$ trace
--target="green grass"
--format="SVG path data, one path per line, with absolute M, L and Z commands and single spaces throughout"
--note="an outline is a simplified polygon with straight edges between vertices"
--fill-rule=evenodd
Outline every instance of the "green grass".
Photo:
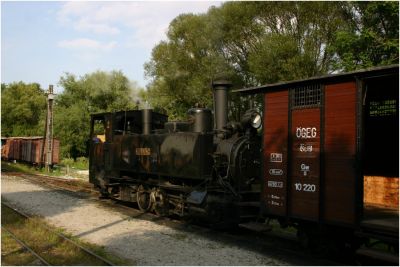
M 45 168 L 41 169 L 31 165 L 20 163 L 16 163 L 5 161 L 1 161 L 1 168 L 12 172 L 20 172 L 30 174 L 43 174 L 55 176 L 59 176 L 66 175 L 58 168 L 59 169 L 54 169 L 52 172 L 48 173 Z
M 2 230 L 1 235 L 1 250 L 2 254 L 1 255 L 2 265 L 8 266 L 11 265 L 35 265 L 34 263 L 36 259 L 31 253 L 23 249 L 23 247 L 6 232 Z
M 27 164 L 17 162 L 17 163 L 6 161 L 1 161 L 2 169 L 7 170 L 13 172 L 20 172 L 30 174 L 41 174 L 51 176 L 56 176 L 56 177 L 68 175 L 73 176 L 77 178 L 85 178 L 75 172 L 78 170 L 87 170 L 87 163 L 82 161 L 75 163 L 77 164 L 68 165 L 68 172 L 66 167 L 63 165 L 58 165 L 53 168 L 51 172 L 47 172 L 46 168 L 39 168 L 35 166 Z
M 53 232 L 62 233 L 82 246 L 90 250 L 108 260 L 116 265 L 135 265 L 135 263 L 111 254 L 105 251 L 103 247 L 78 240 L 65 233 L 62 229 L 58 229 L 50 226 L 42 219 L 36 217 L 27 219 L 2 204 L 2 212 L 1 224 L 15 234 L 19 239 L 24 241 L 28 246 L 48 262 L 52 265 L 62 265 L 66 266 L 77 265 L 85 265 L 89 266 L 104 265 L 104 263 L 90 255 L 82 251 L 77 247 L 61 238 Z M 2 238 L 1 243 L 2 251 L 2 255 L 1 259 L 2 265 L 36 265 L 34 261 L 35 257 L 28 252 L 24 251 L 19 244 L 4 231 L 2 231 Z M 48 230 L 44 225 L 53 230 Z
M 67 165 L 71 168 L 79 170 L 86 170 L 90 167 L 89 166 L 88 158 L 82 157 L 80 157 L 75 160 L 71 158 L 65 158 L 61 160 L 60 165 L 66 167 Z
M 4 169 L 8 171 L 15 172 L 22 172 L 30 174 L 36 174 L 40 172 L 33 167 L 18 163 L 13 163 L 6 161 L 1 161 L 1 166 L 2 170 Z

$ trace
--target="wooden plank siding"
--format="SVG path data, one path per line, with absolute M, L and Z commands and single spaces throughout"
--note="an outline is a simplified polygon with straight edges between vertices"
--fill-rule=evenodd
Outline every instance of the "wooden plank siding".
M 399 209 L 399 181 L 398 177 L 371 176 L 364 176 L 364 204 L 369 205 L 379 205 L 388 208 L 392 208 Z
M 264 191 L 262 197 L 264 204 L 265 211 L 270 214 L 277 215 L 286 216 L 287 210 L 287 165 L 288 143 L 288 119 L 289 111 L 288 107 L 289 103 L 289 94 L 287 90 L 286 91 L 272 92 L 265 94 L 264 116 L 263 127 L 264 131 L 263 142 L 263 155 L 264 172 L 263 176 L 264 186 Z M 281 155 L 282 159 L 271 159 L 275 155 Z M 282 173 L 278 174 L 279 173 L 281 169 Z
M 5 144 L 3 144 L 2 149 L 1 155 L 3 159 L 8 160 L 13 160 L 22 161 L 30 163 L 37 164 L 41 163 L 41 154 L 42 150 L 43 138 L 29 137 L 13 137 L 5 139 Z M 60 161 L 60 142 L 57 138 L 53 138 L 53 145 L 52 164 L 58 164 Z M 44 150 L 46 154 L 47 148 L 47 144 L 46 142 Z
M 325 85 L 325 124 L 324 163 L 325 167 L 324 174 L 325 191 L 324 220 L 329 221 L 352 224 L 355 223 L 355 197 L 356 175 L 355 171 L 356 141 L 356 84 L 354 82 Z

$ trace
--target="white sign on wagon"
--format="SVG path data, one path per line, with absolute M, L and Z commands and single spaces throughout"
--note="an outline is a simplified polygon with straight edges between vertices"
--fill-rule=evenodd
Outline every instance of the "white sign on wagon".
M 281 169 L 269 169 L 269 174 L 272 175 L 281 175 L 283 174 L 283 170 Z
M 282 153 L 270 153 L 270 162 L 282 162 Z

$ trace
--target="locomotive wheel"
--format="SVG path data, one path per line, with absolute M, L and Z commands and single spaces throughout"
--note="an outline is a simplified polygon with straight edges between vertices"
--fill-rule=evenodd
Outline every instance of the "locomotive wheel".
M 100 198 L 101 199 L 106 199 L 110 198 L 110 195 L 107 189 L 100 187 L 99 186 Z
M 159 216 L 167 216 L 169 213 L 169 204 L 166 193 L 162 190 L 158 189 L 153 189 L 151 193 L 151 197 L 153 205 L 153 209 L 155 213 Z
M 149 211 L 152 205 L 152 203 L 149 190 L 145 190 L 147 189 L 142 186 L 144 185 L 140 185 L 137 191 L 137 203 L 139 208 L 142 212 L 146 212 Z

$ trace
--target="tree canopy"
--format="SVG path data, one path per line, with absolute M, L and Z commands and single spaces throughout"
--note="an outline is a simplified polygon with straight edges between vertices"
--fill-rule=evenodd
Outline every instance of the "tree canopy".
M 43 123 L 43 119 L 45 115 L 46 101 L 45 92 L 41 89 L 39 84 L 34 83 L 28 84 L 21 82 L 13 82 L 15 83 L 1 85 L 1 120 L 2 136 L 39 136 L 43 135 L 44 124 Z
M 107 112 L 131 109 L 135 108 L 135 103 L 133 99 L 134 90 L 138 90 L 134 84 L 130 84 L 128 80 L 121 71 L 115 71 L 109 72 L 97 71 L 78 78 L 75 75 L 68 73 L 61 77 L 59 84 L 65 89 L 62 93 L 56 97 L 56 101 L 54 119 L 54 135 L 60 139 L 62 146 L 62 153 L 64 156 L 75 157 L 85 155 L 86 151 L 86 142 L 89 137 L 90 117 L 91 113 Z
M 154 107 L 162 107 L 174 118 L 184 118 L 186 110 L 197 103 L 203 106 L 211 106 L 212 100 L 210 85 L 212 80 L 221 74 L 232 80 L 236 87 L 244 87 L 321 75 L 336 71 L 349 70 L 398 62 L 398 2 L 227 2 L 218 7 L 211 7 L 206 14 L 183 14 L 171 21 L 167 34 L 167 40 L 161 42 L 153 48 L 151 60 L 145 64 L 145 74 L 152 79 L 144 96 Z M 232 106 L 241 106 L 240 100 L 236 98 Z
M 71 157 L 75 158 L 86 154 L 86 142 L 89 137 L 90 117 L 91 113 L 107 112 L 131 109 L 136 108 L 136 100 L 139 89 L 135 82 L 130 82 L 121 71 L 103 72 L 105 71 L 97 71 L 80 77 L 67 73 L 60 78 L 59 84 L 64 89 L 61 94 L 56 95 L 54 106 L 54 137 L 59 138 L 61 142 L 61 153 L 63 157 Z M 2 84 L 1 88 L 2 136 L 42 136 L 44 133 L 44 128 L 46 116 L 47 99 L 45 91 L 40 88 L 39 84 L 27 84 L 20 82 L 18 83 Z
M 386 2 L 351 2 L 343 4 L 346 15 L 346 20 L 348 27 L 346 30 L 337 32 L 335 41 L 332 50 L 336 52 L 338 56 L 336 64 L 337 69 L 347 71 L 381 65 L 397 64 L 399 60 L 399 1 Z

